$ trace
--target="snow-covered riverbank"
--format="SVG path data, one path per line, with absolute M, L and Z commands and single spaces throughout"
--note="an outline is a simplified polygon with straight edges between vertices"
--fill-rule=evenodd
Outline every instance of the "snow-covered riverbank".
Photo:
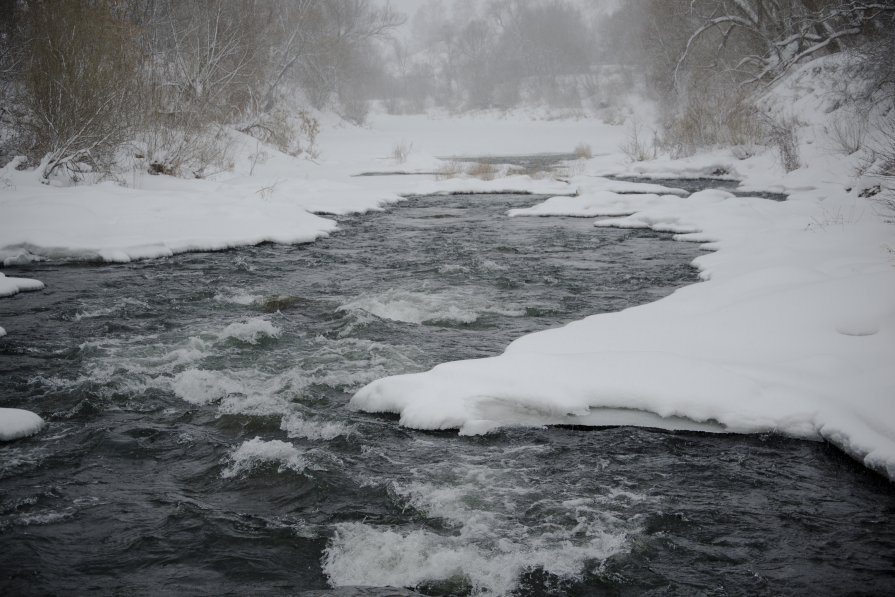
M 618 150 L 626 130 L 589 121 L 531 121 L 482 117 L 453 120 L 379 116 L 368 129 L 337 127 L 323 135 L 319 164 L 273 153 L 261 163 L 250 160 L 247 148 L 234 173 L 211 180 L 188 181 L 144 175 L 129 188 L 111 184 L 57 188 L 40 185 L 34 172 L 3 171 L 5 185 L 0 195 L 0 250 L 6 265 L 33 259 L 69 258 L 120 261 L 273 241 L 286 243 L 307 242 L 331 232 L 335 222 L 315 214 L 363 212 L 401 199 L 401 195 L 505 190 L 564 196 L 509 215 L 595 217 L 597 226 L 644 227 L 677 233 L 679 240 L 705 242 L 708 253 L 696 261 L 705 281 L 650 305 L 590 318 L 563 328 L 519 339 L 500 357 L 441 365 L 426 373 L 382 379 L 357 392 L 351 407 L 369 411 L 399 413 L 403 425 L 428 429 L 456 428 L 466 433 L 480 433 L 501 425 L 566 423 L 677 426 L 681 418 L 737 432 L 773 432 L 829 440 L 872 467 L 895 478 L 895 370 L 890 366 L 895 356 L 895 229 L 877 205 L 859 196 L 863 186 L 852 177 L 850 162 L 822 148 L 815 129 L 805 129 L 804 167 L 786 175 L 770 151 L 742 161 L 725 151 L 684 160 L 629 164 Z M 570 163 L 563 182 L 516 175 L 490 180 L 433 175 L 447 163 L 434 156 L 568 152 L 577 144 L 588 143 L 595 158 Z M 711 190 L 683 198 L 676 188 L 606 179 L 607 174 L 663 178 L 718 174 L 742 180 L 741 190 L 786 192 L 790 199 L 783 203 Z M 390 155 L 397 144 L 411 149 L 403 163 Z M 370 172 L 417 172 L 404 176 L 352 176 Z

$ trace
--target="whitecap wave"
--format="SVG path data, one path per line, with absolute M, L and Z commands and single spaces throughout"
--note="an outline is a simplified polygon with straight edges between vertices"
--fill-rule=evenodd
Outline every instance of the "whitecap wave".
M 219 340 L 227 340 L 231 339 L 250 344 L 256 344 L 266 338 L 276 338 L 280 336 L 281 330 L 268 320 L 260 317 L 251 318 L 243 322 L 236 322 L 229 325 L 218 335 Z
M 508 594 L 517 588 L 520 577 L 525 571 L 539 568 L 562 579 L 572 579 L 580 576 L 585 565 L 592 560 L 601 561 L 623 549 L 625 542 L 625 535 L 603 533 L 593 536 L 585 543 L 575 544 L 570 541 L 558 541 L 552 546 L 532 545 L 507 539 L 496 540 L 486 544 L 474 541 L 462 535 L 444 535 L 425 530 L 400 531 L 388 528 L 379 528 L 360 522 L 336 524 L 336 531 L 324 553 L 323 564 L 324 571 L 334 586 L 393 586 L 414 587 L 424 583 L 439 583 L 470 588 L 474 593 Z
M 281 429 L 287 433 L 288 437 L 293 438 L 302 438 L 314 441 L 319 440 L 328 441 L 340 436 L 347 436 L 354 431 L 354 427 L 340 422 L 324 421 L 307 419 L 295 413 L 293 413 L 284 417 L 281 423 Z
M 233 291 L 225 293 L 219 293 L 214 296 L 214 300 L 218 302 L 243 306 L 247 306 L 260 303 L 263 298 L 261 295 L 250 294 L 240 291 Z
M 518 588 L 519 580 L 528 571 L 539 569 L 564 581 L 577 579 L 610 556 L 626 549 L 629 535 L 638 531 L 637 517 L 630 514 L 632 504 L 651 499 L 626 490 L 581 481 L 579 476 L 567 482 L 556 479 L 545 486 L 539 467 L 532 467 L 530 459 L 518 457 L 521 449 L 540 456 L 547 446 L 517 446 L 480 455 L 461 455 L 454 461 L 409 469 L 406 480 L 387 484 L 388 491 L 405 510 L 415 510 L 419 517 L 437 521 L 436 525 L 399 527 L 355 522 L 338 524 L 324 555 L 324 570 L 334 586 L 443 586 L 448 593 L 455 590 L 491 594 L 507 594 Z M 375 479 L 364 478 L 364 484 L 376 483 Z
M 290 443 L 278 440 L 265 441 L 258 437 L 244 442 L 228 456 L 229 465 L 222 470 L 221 478 L 233 478 L 250 472 L 258 467 L 276 465 L 279 473 L 289 470 L 298 473 L 303 473 L 310 465 L 303 452 Z
M 354 300 L 339 307 L 337 311 L 355 314 L 369 314 L 381 319 L 417 324 L 444 322 L 467 324 L 475 323 L 483 314 L 496 314 L 508 316 L 524 316 L 524 311 L 511 306 L 503 307 L 490 304 L 481 298 L 463 294 L 459 292 L 452 294 L 415 292 L 399 289 L 392 289 L 377 294 L 363 295 Z
M 171 383 L 175 395 L 187 402 L 198 405 L 205 405 L 222 399 L 231 394 L 240 393 L 245 393 L 245 388 L 242 383 L 220 372 L 197 369 L 188 369 L 176 374 Z

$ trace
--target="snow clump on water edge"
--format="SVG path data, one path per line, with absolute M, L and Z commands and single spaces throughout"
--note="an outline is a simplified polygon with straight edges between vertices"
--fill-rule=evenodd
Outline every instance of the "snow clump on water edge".
M 5 297 L 14 295 L 21 292 L 41 290 L 45 288 L 45 284 L 37 280 L 27 278 L 9 277 L 0 272 L 0 297 Z
M 33 435 L 42 429 L 45 423 L 41 417 L 34 413 L 26 410 L 10 408 L 0 408 L 0 441 L 10 441 Z

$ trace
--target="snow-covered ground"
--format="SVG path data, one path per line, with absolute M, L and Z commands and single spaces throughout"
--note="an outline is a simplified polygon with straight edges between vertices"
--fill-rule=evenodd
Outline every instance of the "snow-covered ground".
M 18 159 L 0 170 L 0 261 L 6 265 L 47 258 L 116 261 L 168 256 L 185 251 L 216 250 L 271 241 L 285 243 L 309 242 L 327 234 L 336 227 L 332 221 L 312 214 L 341 214 L 363 212 L 400 200 L 401 196 L 440 193 L 520 191 L 548 194 L 573 192 L 566 183 L 517 175 L 491 180 L 431 175 L 448 162 L 434 157 L 501 155 L 553 152 L 570 153 L 579 142 L 594 142 L 605 153 L 615 152 L 625 131 L 590 121 L 543 121 L 482 115 L 477 118 L 443 119 L 378 115 L 367 128 L 330 123 L 319 138 L 320 157 L 315 161 L 293 158 L 268 147 L 261 150 L 253 138 L 233 133 L 237 146 L 234 171 L 206 180 L 187 180 L 141 173 L 128 176 L 127 186 L 112 182 L 59 188 L 41 184 L 34 170 L 17 171 Z M 370 172 L 426 172 L 430 174 L 406 176 L 354 176 Z M 394 159 L 394 148 L 400 145 L 408 150 L 404 161 Z
M 823 140 L 823 127 L 810 119 L 801 133 L 803 167 L 786 175 L 770 151 L 742 161 L 726 150 L 679 161 L 662 160 L 630 164 L 619 151 L 627 130 L 591 121 L 553 121 L 483 115 L 454 119 L 375 116 L 368 127 L 331 126 L 323 130 L 318 161 L 297 160 L 270 150 L 262 161 L 249 158 L 258 146 L 246 138 L 234 172 L 208 180 L 189 181 L 142 175 L 125 187 L 110 183 L 62 188 L 39 185 L 36 174 L 7 167 L 0 174 L 0 256 L 7 265 L 34 259 L 75 258 L 119 261 L 272 241 L 288 243 L 309 242 L 334 230 L 334 221 L 313 214 L 338 214 L 376 209 L 410 194 L 462 192 L 524 191 L 556 195 L 541 205 L 507 214 L 514 217 L 563 215 L 596 218 L 596 226 L 643 227 L 675 233 L 678 240 L 704 242 L 707 253 L 695 261 L 704 280 L 650 305 L 598 316 L 517 340 L 499 357 L 443 364 L 428 372 L 381 379 L 360 390 L 351 401 L 352 408 L 400 414 L 403 426 L 481 433 L 502 425 L 583 424 L 630 424 L 739 432 L 776 432 L 831 441 L 866 464 L 895 478 L 895 267 L 895 228 L 876 204 L 858 196 L 865 182 L 854 179 L 851 160 L 830 150 Z M 567 153 L 584 142 L 596 157 L 569 164 L 564 182 L 515 176 L 486 181 L 470 177 L 434 176 L 450 156 Z M 679 189 L 609 180 L 604 174 L 667 178 L 719 173 L 742 180 L 741 189 L 788 193 L 783 203 L 710 189 L 685 198 Z M 782 102 L 805 112 L 822 113 L 816 94 L 801 87 Z M 414 172 L 407 176 L 352 176 L 376 172 Z M 396 145 L 410 150 L 404 161 L 393 158 Z
M 895 479 L 895 240 L 895 225 L 881 206 L 858 195 L 875 181 L 855 178 L 856 160 L 832 149 L 826 131 L 830 95 L 805 82 L 804 70 L 796 75 L 801 84 L 784 86 L 767 101 L 778 110 L 801 114 L 804 127 L 799 131 L 802 167 L 786 174 L 771 151 L 741 161 L 725 150 L 686 159 L 620 164 L 617 155 L 596 156 L 569 181 L 580 195 L 554 197 L 532 208 L 512 211 L 509 216 L 571 216 L 596 218 L 595 226 L 645 228 L 675 233 L 676 240 L 702 242 L 708 252 L 695 261 L 704 282 L 677 291 L 662 301 L 617 313 L 598 315 L 568 326 L 520 338 L 498 357 L 443 364 L 428 372 L 388 378 L 371 383 L 355 395 L 350 406 L 366 411 L 399 413 L 401 425 L 426 429 L 459 429 L 461 433 L 482 433 L 499 426 L 518 424 L 645 425 L 672 429 L 686 427 L 682 420 L 705 424 L 705 430 L 754 433 L 771 432 L 830 441 L 869 466 Z M 738 190 L 786 193 L 786 203 L 710 189 L 684 198 L 660 187 L 625 188 L 600 176 L 609 174 L 661 179 L 719 176 L 742 181 Z

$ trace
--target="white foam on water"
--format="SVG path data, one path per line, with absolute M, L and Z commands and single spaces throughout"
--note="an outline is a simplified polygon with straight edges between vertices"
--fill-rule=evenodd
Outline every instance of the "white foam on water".
M 72 317 L 72 321 L 77 322 L 81 321 L 81 320 L 107 316 L 116 312 L 116 308 L 112 307 L 100 307 L 92 309 L 86 309 L 78 312 Z
M 48 511 L 32 513 L 19 517 L 18 523 L 25 526 L 51 524 L 71 517 L 76 513 L 72 510 L 58 511 Z
M 304 472 L 310 465 L 303 452 L 290 443 L 278 440 L 265 441 L 258 437 L 246 441 L 230 453 L 227 460 L 230 464 L 222 470 L 221 477 L 226 479 L 241 476 L 261 466 L 277 465 L 277 472 L 292 471 L 299 474 Z
M 394 345 L 356 338 L 345 338 L 331 339 L 319 336 L 312 340 L 314 348 L 300 363 L 309 380 L 313 383 L 335 388 L 353 389 L 383 376 L 410 371 L 418 371 L 423 369 L 422 363 L 425 357 L 417 347 Z
M 524 316 L 524 310 L 495 306 L 476 296 L 459 292 L 451 294 L 414 292 L 401 289 L 391 289 L 377 294 L 364 295 L 339 307 L 337 311 L 372 315 L 381 319 L 417 324 L 437 322 L 449 322 L 465 324 L 475 323 L 483 314 L 489 313 L 510 316 Z
M 563 580 L 575 580 L 609 557 L 627 548 L 629 535 L 638 531 L 638 515 L 628 513 L 632 504 L 651 498 L 630 493 L 623 488 L 599 487 L 579 470 L 567 480 L 544 481 L 538 464 L 544 457 L 538 455 L 552 448 L 541 446 L 516 446 L 502 449 L 487 449 L 480 455 L 461 454 L 450 462 L 436 463 L 409 469 L 406 480 L 388 484 L 389 491 L 404 508 L 418 511 L 420 517 L 439 521 L 430 527 L 378 525 L 356 522 L 338 524 L 323 557 L 324 570 L 333 586 L 394 586 L 413 587 L 426 583 L 468 586 L 474 593 L 506 594 L 515 590 L 524 572 L 539 568 Z M 374 479 L 364 478 L 364 484 L 376 484 Z
M 250 344 L 256 344 L 266 338 L 278 338 L 281 334 L 281 330 L 268 320 L 261 317 L 255 317 L 242 322 L 233 323 L 227 326 L 217 337 L 221 340 L 233 339 Z
M 136 309 L 143 310 L 149 309 L 149 303 L 128 297 L 117 299 L 112 305 L 102 304 L 98 305 L 88 304 L 84 304 L 82 309 L 77 312 L 72 317 L 72 321 L 77 322 L 87 319 L 91 319 L 113 315 L 136 308 Z
M 508 268 L 492 260 L 482 260 L 478 265 L 481 270 L 487 272 L 491 272 L 506 271 Z
M 3 456 L 0 460 L 0 479 L 16 474 L 26 470 L 30 470 L 38 467 L 48 455 L 45 449 L 21 448 L 4 446 L 3 451 Z
M 323 569 L 333 586 L 393 586 L 414 587 L 424 583 L 449 582 L 468 584 L 474 593 L 507 594 L 517 587 L 521 574 L 532 568 L 540 568 L 563 579 L 571 579 L 579 576 L 587 562 L 595 560 L 601 561 L 623 549 L 626 536 L 608 533 L 593 537 L 584 546 L 562 541 L 551 547 L 524 544 L 510 540 L 497 540 L 489 545 L 477 544 L 462 536 L 444 535 L 424 530 L 401 531 L 354 522 L 338 524 L 334 535 L 324 553 Z
M 281 429 L 286 432 L 288 437 L 293 438 L 302 438 L 314 441 L 319 440 L 328 441 L 340 436 L 349 436 L 355 429 L 353 426 L 338 422 L 313 420 L 307 419 L 296 413 L 291 413 L 283 418 L 281 424 Z
M 223 303 L 247 306 L 260 303 L 263 298 L 261 295 L 250 294 L 239 290 L 233 290 L 226 293 L 218 293 L 212 298 L 216 301 Z
M 171 384 L 175 395 L 187 402 L 198 405 L 203 405 L 220 400 L 231 394 L 240 393 L 245 393 L 245 388 L 240 381 L 235 380 L 220 372 L 197 369 L 188 369 L 176 374 Z
M 282 415 L 290 412 L 292 401 L 300 397 L 303 391 L 310 383 L 301 367 L 294 367 L 273 375 L 263 371 L 252 369 L 210 373 L 219 378 L 215 387 L 223 390 L 234 389 L 221 397 L 218 409 L 219 414 L 263 416 Z
M 459 264 L 445 264 L 438 267 L 438 272 L 441 274 L 468 273 L 470 270 L 470 268 Z
M 125 342 L 118 339 L 103 339 L 82 343 L 79 347 L 84 368 L 76 378 L 37 376 L 30 381 L 53 389 L 68 390 L 80 386 L 89 386 L 93 392 L 110 397 L 123 394 L 137 396 L 150 389 L 171 390 L 177 374 L 212 354 L 213 344 L 195 336 L 178 340 L 173 345 L 162 343 L 157 336 L 139 336 Z M 180 389 L 186 394 L 185 386 Z
M 282 397 L 258 394 L 250 395 L 230 395 L 223 399 L 218 408 L 218 414 L 225 415 L 271 416 L 281 415 L 289 411 L 290 402 Z

